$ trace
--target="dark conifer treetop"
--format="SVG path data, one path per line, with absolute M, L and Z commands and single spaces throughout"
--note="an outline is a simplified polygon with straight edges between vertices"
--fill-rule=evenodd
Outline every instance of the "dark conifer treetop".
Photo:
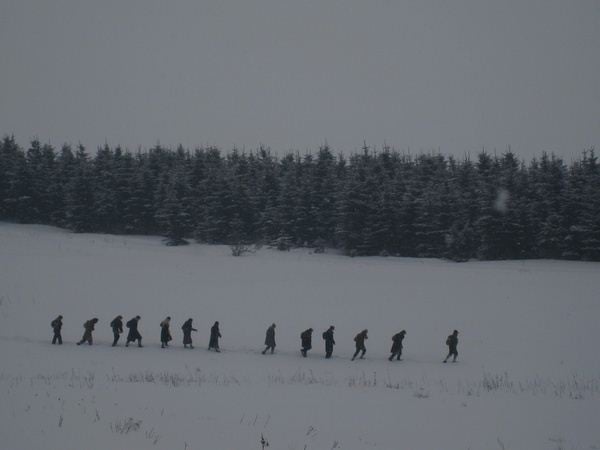
M 134 153 L 104 145 L 91 158 L 80 144 L 76 150 L 65 144 L 59 151 L 34 139 L 26 150 L 6 135 L 0 143 L 0 220 L 60 226 L 78 232 L 164 235 L 168 245 L 180 245 L 193 238 L 201 242 L 235 245 L 266 244 L 285 250 L 295 247 L 339 248 L 349 255 L 380 255 L 446 258 L 451 260 L 545 258 L 600 260 L 600 166 L 593 150 L 583 152 L 581 158 L 568 165 L 554 155 L 542 154 L 540 158 L 525 163 L 509 151 L 499 156 L 483 153 L 461 160 L 436 154 L 407 155 L 387 149 L 377 152 L 365 146 L 361 152 L 347 157 L 336 155 L 326 146 L 311 154 L 292 153 L 276 159 L 265 147 L 252 152 L 221 152 L 216 148 L 199 148 L 191 152 L 179 146 L 175 151 L 158 145 L 145 152 Z

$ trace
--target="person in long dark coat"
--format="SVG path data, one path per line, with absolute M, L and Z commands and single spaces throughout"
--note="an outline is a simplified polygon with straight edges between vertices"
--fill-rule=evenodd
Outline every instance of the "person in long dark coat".
M 172 341 L 172 337 L 170 333 L 170 320 L 171 320 L 170 316 L 168 316 L 160 323 L 161 331 L 161 348 L 169 347 L 168 346 L 168 342 Z
M 193 320 L 194 319 L 190 318 L 189 319 L 185 321 L 181 328 L 183 332 L 183 340 L 184 348 L 187 348 L 188 344 L 190 349 L 193 349 L 192 340 L 191 335 L 192 331 L 197 331 L 197 329 L 193 328 L 193 323 L 192 325 Z
M 85 330 L 82 339 L 77 344 L 77 345 L 81 345 L 82 343 L 87 342 L 91 346 L 93 342 L 92 333 L 94 330 L 95 324 L 99 321 L 96 317 L 85 322 L 83 326 Z
M 452 334 L 447 337 L 446 344 L 449 348 L 449 352 L 443 362 L 446 363 L 449 357 L 453 355 L 453 361 L 451 362 L 456 362 L 458 355 L 457 349 L 458 341 L 458 336 L 459 332 L 455 329 Z
M 57 343 L 59 344 L 57 345 L 62 345 L 62 338 L 61 334 L 62 324 L 62 320 L 63 316 L 59 315 L 51 322 L 51 326 L 53 330 L 53 336 L 52 343 L 53 345 Z
M 314 329 L 310 328 L 301 333 L 300 338 L 301 336 L 301 345 L 302 347 L 301 352 L 303 357 L 307 357 L 307 351 L 311 349 L 312 347 L 312 336 L 313 330 Z
M 352 358 L 352 361 L 354 361 L 357 355 L 361 352 L 362 352 L 360 359 L 364 359 L 364 356 L 366 352 L 365 341 L 369 337 L 367 336 L 368 330 L 365 329 L 356 335 L 354 339 L 356 347 L 356 350 Z
M 406 330 L 402 330 L 402 331 L 394 335 L 392 338 L 393 343 L 391 349 L 391 356 L 388 358 L 391 362 L 395 356 L 398 361 L 401 361 L 401 357 L 403 348 L 403 340 L 406 334 Z
M 272 355 L 274 352 L 274 350 L 276 346 L 275 337 L 275 329 L 276 325 L 274 323 L 267 329 L 266 334 L 265 343 L 266 347 L 262 353 L 264 355 L 270 349 Z
M 325 341 L 326 358 L 331 358 L 333 350 L 333 346 L 335 345 L 334 334 L 335 327 L 333 325 L 329 327 L 329 329 L 324 332 L 322 336 Z
M 123 327 L 122 316 L 118 315 L 111 321 L 110 326 L 113 332 L 113 340 L 112 347 L 116 346 L 118 341 L 120 337 L 120 334 L 123 333 Z
M 128 343 L 138 341 L 138 347 L 142 347 L 142 337 L 138 330 L 138 322 L 142 318 L 138 315 L 126 322 L 126 325 L 129 330 L 126 342 L 126 348 L 130 344 Z
M 208 349 L 210 350 L 214 348 L 215 352 L 220 352 L 219 345 L 219 338 L 221 338 L 222 337 L 219 329 L 219 323 L 220 322 L 216 321 L 211 328 L 211 330 Z

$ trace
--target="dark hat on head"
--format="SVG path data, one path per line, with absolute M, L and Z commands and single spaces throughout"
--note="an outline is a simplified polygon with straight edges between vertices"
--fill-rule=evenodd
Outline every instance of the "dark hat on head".
M 456 329 L 455 331 L 454 329 L 453 334 L 459 334 L 459 333 Z

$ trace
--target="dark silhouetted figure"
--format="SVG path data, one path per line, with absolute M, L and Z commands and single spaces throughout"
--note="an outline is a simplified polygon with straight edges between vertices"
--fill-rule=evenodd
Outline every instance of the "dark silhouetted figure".
M 221 334 L 219 328 L 219 323 L 220 322 L 216 321 L 211 328 L 209 343 L 208 350 L 214 349 L 216 353 L 217 352 L 220 352 L 219 345 L 219 338 L 221 338 Z
M 332 324 L 332 326 L 328 327 L 330 328 L 324 332 L 323 332 L 322 336 L 325 341 L 326 358 L 331 358 L 333 350 L 334 344 L 335 346 L 334 333 L 335 328 Z
M 53 320 L 52 319 L 51 326 L 53 330 L 53 336 L 52 343 L 53 345 L 57 343 L 59 344 L 57 345 L 62 345 L 62 338 L 61 334 L 62 324 L 62 320 L 63 316 L 59 315 L 58 317 Z
M 262 351 L 263 356 L 270 348 L 272 354 L 274 353 L 275 345 L 276 347 L 275 336 L 275 329 L 276 325 L 274 323 L 267 329 L 266 334 L 265 342 L 266 348 Z
M 301 352 L 303 357 L 307 357 L 307 351 L 311 349 L 312 347 L 312 336 L 313 330 L 314 329 L 310 328 L 301 333 L 300 338 L 301 336 L 301 345 L 302 347 Z
M 95 324 L 99 321 L 96 317 L 85 322 L 83 326 L 85 330 L 82 339 L 77 344 L 77 345 L 81 345 L 82 343 L 86 342 L 90 345 L 94 344 L 93 343 L 92 333 L 94 330 Z
M 362 353 L 360 357 L 360 359 L 364 359 L 364 356 L 366 352 L 365 342 L 364 341 L 369 338 L 367 337 L 368 330 L 365 329 L 356 335 L 354 339 L 356 348 L 356 350 L 351 360 L 354 361 L 357 355 L 362 351 Z
M 138 322 L 142 318 L 138 315 L 126 322 L 126 325 L 129 330 L 126 343 L 126 348 L 130 344 L 128 343 L 138 341 L 138 347 L 142 347 L 142 337 L 138 330 Z
M 183 332 L 183 340 L 184 348 L 188 348 L 188 344 L 190 349 L 193 349 L 192 340 L 191 335 L 192 331 L 197 331 L 197 329 L 193 328 L 193 320 L 194 319 L 190 318 L 189 319 L 185 321 L 181 328 Z
M 171 320 L 170 316 L 168 316 L 160 323 L 161 331 L 161 337 L 160 335 L 161 343 L 161 348 L 165 348 L 168 347 L 168 342 L 172 341 L 172 337 L 170 333 L 170 320 Z
M 395 356 L 398 361 L 401 361 L 402 352 L 403 348 L 403 340 L 406 334 L 406 330 L 402 330 L 402 331 L 394 335 L 392 338 L 393 343 L 391 349 L 391 356 L 388 358 L 391 362 Z
M 455 329 L 452 334 L 447 337 L 446 344 L 449 348 L 449 352 L 443 362 L 446 363 L 449 357 L 453 355 L 453 361 L 451 362 L 456 362 L 458 354 L 457 350 L 458 340 L 458 336 L 459 332 Z
M 123 327 L 122 316 L 118 315 L 111 321 L 110 326 L 113 332 L 113 340 L 112 347 L 116 346 L 118 341 L 120 337 L 120 334 L 123 333 Z

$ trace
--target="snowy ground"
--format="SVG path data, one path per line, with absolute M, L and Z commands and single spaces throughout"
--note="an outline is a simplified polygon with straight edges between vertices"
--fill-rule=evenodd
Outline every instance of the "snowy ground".
M 158 238 L 71 234 L 51 227 L 0 224 L 0 449 L 260 449 L 261 433 L 275 449 L 600 449 L 600 359 L 598 351 L 600 315 L 600 264 L 550 261 L 449 263 L 445 261 L 389 258 L 349 258 L 332 254 L 316 255 L 304 250 L 281 252 L 265 249 L 236 259 L 225 246 L 164 247 Z M 119 313 L 127 319 L 139 313 L 145 348 L 111 348 L 110 320 Z M 459 364 L 442 364 L 445 337 L 455 328 L 460 329 Z M 387 362 L 392 334 L 406 328 L 404 362 Z M 194 350 L 183 350 L 179 326 L 190 316 L 199 330 Z M 353 336 L 364 327 L 369 329 L 366 360 L 351 362 Z M 160 350 L 158 324 L 167 314 L 173 318 L 174 347 Z M 94 347 L 73 345 L 82 335 L 84 320 L 99 317 Z M 330 324 L 337 326 L 334 359 L 324 360 L 321 333 Z M 223 354 L 207 352 L 209 328 L 216 319 L 221 323 Z M 277 323 L 277 354 L 260 355 L 267 325 Z M 64 314 L 63 346 L 51 346 L 50 322 L 57 314 Z M 299 354 L 299 332 L 314 327 L 313 350 L 305 360 Z

